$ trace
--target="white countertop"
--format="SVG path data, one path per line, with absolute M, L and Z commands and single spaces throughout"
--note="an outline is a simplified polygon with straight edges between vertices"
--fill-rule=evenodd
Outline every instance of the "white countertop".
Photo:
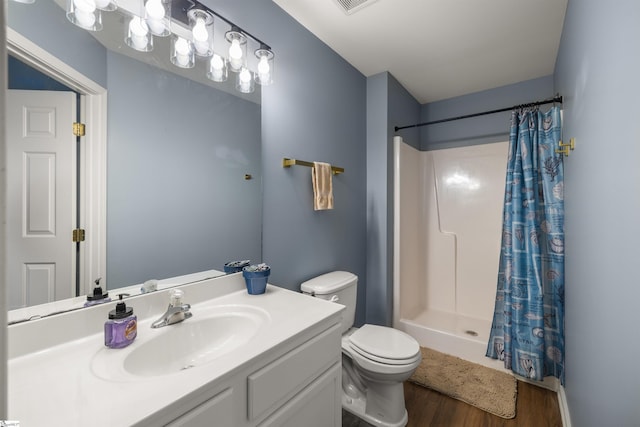
M 48 316 L 54 313 L 58 313 L 83 308 L 87 299 L 86 295 L 79 296 L 52 302 L 10 310 L 8 313 L 8 320 L 9 324 L 35 318 Z M 211 278 L 219 277 L 225 275 L 224 271 L 214 270 L 210 270 L 162 279 L 157 279 L 157 289 L 162 290 L 177 286 Z M 118 294 L 128 294 L 133 296 L 141 294 L 142 283 L 119 288 L 107 289 L 110 298 L 114 301 L 118 298 Z
M 219 357 L 213 362 L 186 370 L 155 377 L 139 377 L 118 375 L 105 379 L 92 368 L 92 361 L 98 353 L 113 352 L 114 367 L 122 360 L 123 356 L 166 328 L 180 327 L 180 323 L 153 330 L 149 324 L 164 312 L 167 302 L 166 290 L 127 299 L 127 305 L 133 307 L 138 317 L 138 336 L 131 345 L 123 349 L 105 349 L 102 329 L 106 315 L 115 303 L 93 307 L 43 319 L 9 326 L 9 346 L 11 353 L 8 365 L 9 419 L 21 421 L 21 427 L 63 426 L 126 426 L 134 424 L 199 388 L 222 378 L 261 356 L 266 351 L 330 317 L 338 318 L 343 306 L 270 285 L 264 295 L 248 295 L 242 277 L 239 273 L 180 287 L 186 292 L 182 302 L 191 303 L 193 316 L 184 323 L 194 320 L 212 304 L 228 305 L 235 304 L 253 306 L 267 313 L 267 325 L 246 345 Z M 60 335 L 62 342 L 57 344 L 52 335 Z

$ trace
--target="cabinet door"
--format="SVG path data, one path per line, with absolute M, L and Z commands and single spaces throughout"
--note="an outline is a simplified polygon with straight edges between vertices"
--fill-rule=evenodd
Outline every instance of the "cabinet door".
M 335 363 L 341 360 L 340 332 L 340 324 L 333 326 L 286 354 L 248 376 L 247 380 L 248 394 L 248 416 L 250 421 L 258 421 L 288 401 Z
M 261 427 L 298 427 L 302 426 L 309 427 L 340 427 L 342 422 L 341 415 L 341 364 L 337 363 L 329 369 L 272 415 L 258 426 Z
M 167 427 L 209 427 L 213 426 L 220 427 L 235 427 L 233 417 L 233 405 L 232 396 L 233 398 L 232 388 L 227 388 L 212 398 L 203 403 L 192 410 L 184 414 L 168 424 Z

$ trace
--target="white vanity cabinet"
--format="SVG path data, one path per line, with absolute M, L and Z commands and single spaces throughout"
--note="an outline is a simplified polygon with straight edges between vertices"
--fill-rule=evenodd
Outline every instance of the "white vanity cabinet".
M 326 322 L 273 349 L 268 356 L 252 362 L 231 376 L 227 381 L 219 382 L 209 391 L 181 399 L 174 409 L 168 408 L 136 425 L 145 426 L 166 425 L 172 427 L 254 427 L 285 427 L 328 427 L 341 425 L 341 365 L 340 326 L 333 317 L 333 323 Z M 183 412 L 190 402 L 192 407 Z M 182 414 L 168 422 L 177 413 Z M 202 402 L 206 395 L 212 396 Z
M 167 293 L 156 292 L 133 297 L 128 302 L 138 315 L 138 335 L 133 345 L 117 350 L 104 348 L 103 323 L 113 306 L 105 304 L 33 321 L 16 324 L 9 327 L 8 399 L 10 419 L 19 420 L 23 427 L 57 426 L 74 427 L 161 427 L 263 427 L 267 426 L 328 427 L 341 425 L 341 345 L 340 322 L 344 308 L 340 305 L 270 285 L 264 295 L 248 295 L 241 273 L 180 286 L 191 304 L 193 316 L 184 323 L 153 329 L 151 325 L 166 309 Z M 237 333 L 243 339 L 243 328 L 232 328 L 240 324 L 254 334 L 240 344 L 233 346 Z M 182 359 L 208 356 L 209 351 L 216 355 L 210 359 L 185 365 Z M 153 369 L 141 370 L 142 363 L 131 361 L 140 354 Z M 206 335 L 190 334 L 197 330 L 200 325 L 213 333 Z M 172 352 L 172 345 L 179 345 L 187 352 Z M 214 353 L 226 345 L 230 346 L 227 352 Z M 212 321 L 224 318 L 226 323 Z

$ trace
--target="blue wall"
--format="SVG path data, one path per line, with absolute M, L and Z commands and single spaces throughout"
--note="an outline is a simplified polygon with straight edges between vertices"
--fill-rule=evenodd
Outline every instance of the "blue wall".
M 426 122 L 510 107 L 516 105 L 553 98 L 554 94 L 553 81 L 553 75 L 501 87 L 423 105 L 420 122 Z M 429 150 L 504 141 L 508 140 L 510 121 L 510 112 L 505 112 L 421 127 L 421 135 L 420 150 Z M 551 105 L 541 106 L 543 110 L 549 109 Z M 404 135 L 407 130 L 401 130 L 399 134 Z
M 111 289 L 143 282 L 148 279 L 171 277 L 214 268 L 221 270 L 226 261 L 237 259 L 260 261 L 261 257 L 261 136 L 261 109 L 259 105 L 113 52 L 108 52 L 108 109 L 107 248 L 107 287 Z M 251 174 L 256 179 L 244 180 L 245 173 Z
M 7 2 L 8 13 L 7 18 L 7 25 L 64 62 L 102 86 L 106 87 L 107 74 L 106 61 L 106 49 L 93 38 L 88 32 L 69 23 L 62 8 L 55 4 L 53 0 L 41 0 L 29 5 L 12 1 Z M 59 42 L 64 39 L 64 43 Z
M 611 3 L 593 0 L 569 0 L 555 73 L 556 88 L 564 97 L 564 139 L 575 137 L 577 149 L 565 160 L 566 298 L 566 392 L 573 426 L 640 426 L 640 372 L 637 368 L 640 349 L 638 337 L 640 288 L 637 269 L 639 253 L 637 243 L 640 239 L 640 149 L 640 58 L 638 44 L 640 37 L 640 3 L 636 0 L 621 0 Z
M 345 270 L 356 273 L 365 285 L 366 223 L 366 78 L 271 1 L 257 0 L 211 0 L 204 3 L 271 45 L 275 52 L 275 84 L 263 89 L 262 107 L 263 227 L 263 259 L 272 266 L 271 282 L 289 289 L 299 290 L 300 283 L 317 275 L 334 270 Z M 333 178 L 335 209 L 328 211 L 313 211 L 311 169 L 304 167 L 282 168 L 282 157 L 290 157 L 310 161 L 324 161 L 345 168 L 345 173 Z M 364 307 L 360 305 L 356 316 L 361 322 L 364 317 Z
M 367 168 L 367 271 L 366 294 L 366 322 L 375 324 L 392 325 L 393 279 L 393 212 L 394 206 L 393 177 L 393 144 L 394 126 L 399 122 L 408 120 L 414 122 L 419 121 L 420 105 L 400 84 L 393 76 L 386 72 L 367 78 L 367 146 L 366 150 Z M 409 130 L 406 136 L 407 143 L 417 147 L 419 143 L 418 130 Z
M 64 91 L 73 91 L 73 90 L 17 59 L 9 55 L 8 60 L 8 83 L 7 87 L 10 89 L 37 90 Z

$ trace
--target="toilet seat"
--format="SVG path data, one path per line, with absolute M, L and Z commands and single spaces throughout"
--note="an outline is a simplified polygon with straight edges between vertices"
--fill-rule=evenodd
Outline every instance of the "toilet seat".
M 404 363 L 400 364 L 393 364 L 387 363 L 389 360 L 382 362 L 377 361 L 369 356 L 365 356 L 358 352 L 352 344 L 347 339 L 347 342 L 343 343 L 343 352 L 347 354 L 354 364 L 358 366 L 361 374 L 370 373 L 364 376 L 374 375 L 379 378 L 380 375 L 387 375 L 396 378 L 399 376 L 403 377 L 406 373 L 411 373 L 417 368 L 421 361 L 421 353 L 418 353 L 414 359 L 408 360 Z
M 406 365 L 414 363 L 416 359 L 420 357 L 420 349 L 419 345 L 414 338 L 403 332 L 392 328 L 375 325 L 365 324 L 349 336 L 349 341 L 353 350 L 362 356 L 373 361 L 384 364 L 397 365 Z
M 391 328 L 373 325 L 365 325 L 344 336 L 342 345 L 343 349 L 357 365 L 371 373 L 389 375 L 400 375 L 415 370 L 421 361 L 422 357 L 418 343 L 410 336 L 400 331 Z M 393 357 L 384 357 L 388 355 Z

